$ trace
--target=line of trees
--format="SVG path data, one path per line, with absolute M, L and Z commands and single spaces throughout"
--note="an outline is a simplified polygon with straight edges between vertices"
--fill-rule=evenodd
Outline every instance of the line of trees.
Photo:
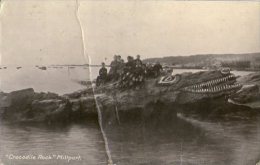
M 252 67 L 251 66 L 251 62 L 249 61 L 222 61 L 221 63 L 222 67 L 238 68 L 243 69 Z

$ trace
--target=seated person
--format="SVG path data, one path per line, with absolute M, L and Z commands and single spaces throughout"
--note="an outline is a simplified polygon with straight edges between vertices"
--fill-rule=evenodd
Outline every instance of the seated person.
M 143 85 L 145 80 L 144 74 L 145 76 L 145 70 L 141 62 L 140 61 L 136 61 L 136 67 L 135 65 L 133 80 L 134 84 L 132 84 L 136 87 L 139 87 Z
M 147 63 L 145 67 L 145 74 L 147 78 L 153 78 L 154 76 L 153 67 L 151 63 Z
M 99 86 L 103 84 L 107 81 L 107 70 L 105 66 L 105 64 L 106 63 L 102 62 L 102 67 L 99 71 L 99 76 L 97 78 L 96 85 Z
M 127 71 L 133 70 L 133 69 L 135 66 L 135 62 L 132 56 L 128 56 L 127 59 L 127 63 L 125 65 L 125 69 L 129 70 Z
M 161 64 L 157 61 L 155 65 L 153 67 L 154 76 L 157 77 L 160 75 L 163 69 Z
M 127 88 L 133 85 L 133 80 L 132 80 L 134 73 L 135 63 L 133 59 L 133 57 L 129 56 L 127 58 L 127 63 L 124 65 L 123 72 L 121 75 L 120 80 L 120 87 L 123 88 Z
M 123 75 L 121 76 L 120 87 L 123 88 L 129 88 L 127 89 L 134 87 L 140 87 L 144 84 L 145 76 L 144 78 L 145 70 L 141 62 L 142 61 L 137 61 L 133 60 L 133 58 L 129 56 L 128 58 L 128 62 L 126 63 Z

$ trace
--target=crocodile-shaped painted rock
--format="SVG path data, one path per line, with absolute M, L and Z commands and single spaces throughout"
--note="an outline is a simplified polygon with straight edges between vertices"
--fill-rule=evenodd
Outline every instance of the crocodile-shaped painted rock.
M 141 88 L 135 89 L 128 89 L 124 90 L 116 87 L 116 83 L 112 84 L 115 86 L 110 85 L 99 88 L 93 91 L 96 94 L 97 102 L 99 102 L 101 106 L 111 104 L 115 105 L 121 110 L 135 108 L 142 108 L 149 103 L 154 102 L 173 103 L 178 104 L 182 104 L 193 103 L 201 100 L 207 98 L 214 98 L 222 96 L 226 97 L 242 88 L 242 85 L 236 82 L 236 75 L 229 73 L 224 74 L 220 71 L 201 71 L 203 72 L 191 73 L 186 73 L 180 74 L 173 76 L 165 76 L 154 79 L 149 79 L 145 81 L 145 85 Z

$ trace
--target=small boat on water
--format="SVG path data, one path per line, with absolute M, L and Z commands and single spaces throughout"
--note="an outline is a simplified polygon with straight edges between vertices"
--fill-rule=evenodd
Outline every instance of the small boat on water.
M 16 67 L 16 69 L 21 69 L 23 67 Z
M 47 67 L 43 66 L 41 67 L 37 67 L 42 70 L 47 70 Z

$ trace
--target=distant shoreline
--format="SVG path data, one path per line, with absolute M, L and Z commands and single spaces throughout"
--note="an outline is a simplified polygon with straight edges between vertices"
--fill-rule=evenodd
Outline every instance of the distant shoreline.
M 210 68 L 206 69 L 197 67 L 178 67 L 172 66 L 168 66 L 163 68 L 179 69 L 191 69 L 206 70 L 212 70 L 215 68 Z M 255 69 L 251 68 L 253 69 L 250 68 L 246 69 L 232 68 L 230 69 L 233 71 L 260 71 L 260 69 Z
M 210 70 L 219 68 L 223 67 L 227 67 L 231 69 L 237 71 L 260 71 L 260 51 L 255 53 L 251 53 L 231 54 L 201 54 L 186 56 L 170 56 L 158 57 L 142 59 L 143 63 L 149 63 L 154 64 L 159 61 L 164 68 L 175 69 L 195 69 Z M 90 64 L 84 63 L 86 64 L 39 64 L 31 65 L 29 66 L 42 67 L 51 67 L 55 68 L 64 67 L 72 68 L 77 67 L 85 67 L 86 70 L 88 66 L 89 67 L 101 67 L 101 64 Z M 7 65 L 0 65 L 0 69 L 5 69 L 9 67 L 27 67 L 21 65 L 21 66 L 16 64 L 11 66 Z M 111 67 L 107 63 L 106 67 Z
M 43 65 L 29 66 L 31 67 L 48 67 L 46 68 L 54 67 L 52 68 L 59 67 L 67 67 L 71 68 L 80 67 L 101 67 L 101 65 L 94 65 L 96 64 L 91 65 L 87 64 L 81 65 L 74 64 L 76 65 Z M 200 70 L 213 70 L 217 68 L 213 68 L 208 67 L 210 68 L 196 67 L 190 67 L 186 66 L 188 67 L 183 66 L 179 67 L 180 66 L 176 66 L 166 65 L 168 66 L 163 66 L 164 69 L 189 69 L 193 70 L 191 69 Z M 260 69 L 256 68 L 231 68 L 231 70 L 236 71 L 253 71 L 257 72 L 260 71 Z M 16 65 L 18 66 L 11 66 L 12 68 L 15 67 L 13 68 L 18 68 L 29 67 L 27 66 L 20 66 Z M 7 67 L 11 67 L 9 66 L 0 66 L 0 70 L 4 69 L 4 70 L 9 68 Z M 106 67 L 110 67 L 110 65 L 106 65 Z

